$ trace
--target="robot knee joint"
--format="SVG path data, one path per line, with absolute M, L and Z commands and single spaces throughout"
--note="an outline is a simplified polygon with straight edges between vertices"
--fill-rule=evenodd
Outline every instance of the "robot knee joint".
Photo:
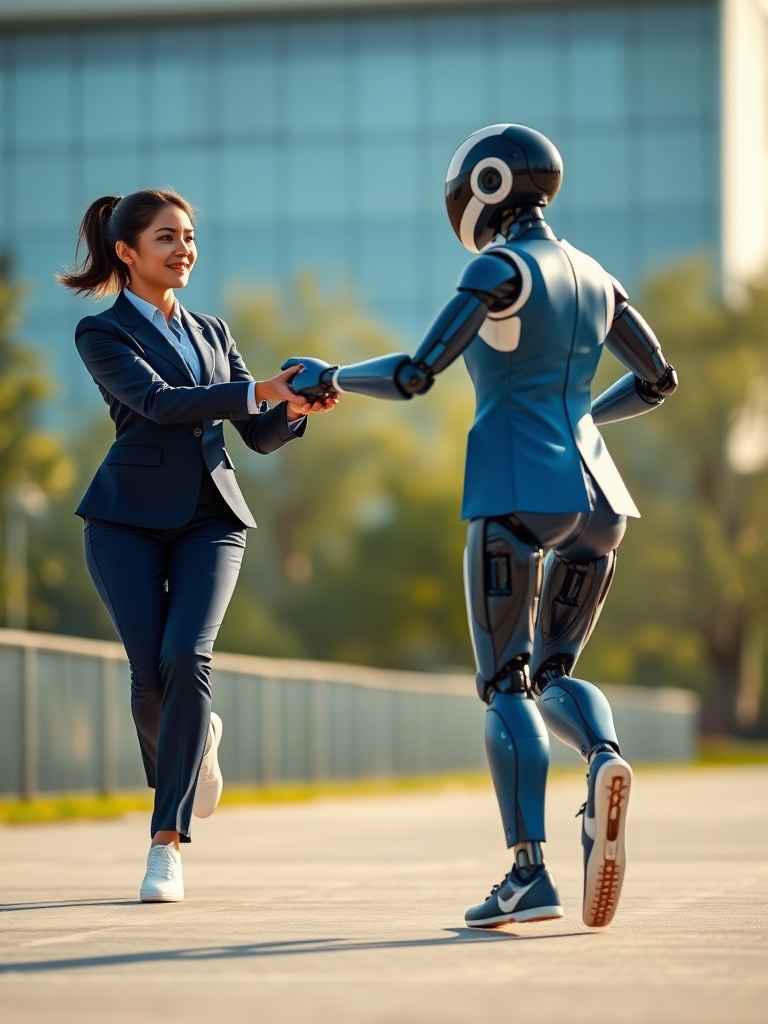
M 528 665 L 526 656 L 518 656 L 512 659 L 492 680 L 485 680 L 482 676 L 478 675 L 476 680 L 479 694 L 484 703 L 490 704 L 496 694 L 510 695 L 519 694 L 532 697 Z
M 534 675 L 531 686 L 533 695 L 540 697 L 548 686 L 554 681 L 569 675 L 573 666 L 574 658 L 567 655 L 557 654 L 547 659 L 539 668 Z

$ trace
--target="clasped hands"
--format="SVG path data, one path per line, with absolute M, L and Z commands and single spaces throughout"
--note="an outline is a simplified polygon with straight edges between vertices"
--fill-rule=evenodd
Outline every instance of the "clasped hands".
M 288 418 L 292 420 L 314 413 L 329 411 L 339 403 L 337 391 L 333 388 L 331 380 L 335 367 L 322 360 L 309 357 L 302 358 L 292 357 L 282 364 L 280 374 L 260 386 L 258 397 L 271 401 L 286 401 L 288 408 Z

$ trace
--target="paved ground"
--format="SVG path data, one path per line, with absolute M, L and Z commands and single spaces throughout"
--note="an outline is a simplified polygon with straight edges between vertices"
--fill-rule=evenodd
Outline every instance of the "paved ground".
M 478 933 L 462 927 L 464 906 L 482 898 L 508 868 L 492 790 L 484 789 L 221 810 L 196 826 L 195 842 L 184 853 L 187 900 L 179 905 L 141 905 L 136 898 L 146 850 L 145 821 L 137 816 L 115 822 L 0 828 L 0 1018 L 4 1023 L 160 1020 L 169 1014 L 187 1024 L 205 1021 L 465 1023 L 474 1020 L 577 1024 L 765 1022 L 768 997 L 768 768 L 641 770 L 636 771 L 630 830 L 631 866 L 620 911 L 611 928 L 591 932 L 581 924 L 579 822 L 573 816 L 584 796 L 582 773 L 553 778 L 550 791 L 548 860 L 560 886 L 566 913 L 564 920 Z

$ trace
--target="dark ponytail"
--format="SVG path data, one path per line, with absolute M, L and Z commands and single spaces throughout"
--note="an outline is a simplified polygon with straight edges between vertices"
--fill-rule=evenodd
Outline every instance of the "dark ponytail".
M 91 203 L 84 215 L 79 231 L 76 252 L 76 262 L 82 246 L 86 250 L 85 258 L 74 269 L 58 273 L 56 277 L 60 283 L 80 294 L 90 294 L 100 298 L 119 292 L 129 284 L 129 274 L 125 263 L 116 255 L 115 245 L 120 240 L 133 249 L 137 248 L 139 235 L 150 225 L 156 214 L 162 207 L 173 204 L 194 220 L 194 210 L 187 200 L 173 191 L 149 189 L 133 193 L 127 196 L 104 196 Z

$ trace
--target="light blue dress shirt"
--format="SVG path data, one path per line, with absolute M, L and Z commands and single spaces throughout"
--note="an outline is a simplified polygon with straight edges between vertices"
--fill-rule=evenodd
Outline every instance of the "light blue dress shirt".
M 201 383 L 201 366 L 199 357 L 183 325 L 180 304 L 175 299 L 171 318 L 169 322 L 160 309 L 149 302 L 139 297 L 126 288 L 124 294 L 136 309 L 159 330 L 181 355 L 191 371 L 196 382 Z

